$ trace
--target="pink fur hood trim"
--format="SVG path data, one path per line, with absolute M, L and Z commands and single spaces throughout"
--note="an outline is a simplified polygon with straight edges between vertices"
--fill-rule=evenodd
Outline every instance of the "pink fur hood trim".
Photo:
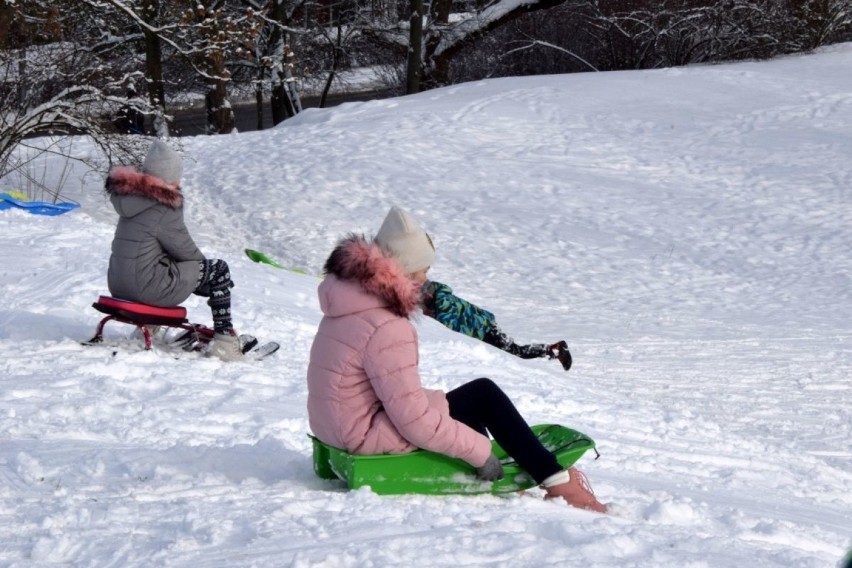
M 326 262 L 325 272 L 337 278 L 328 279 L 329 285 L 320 287 L 320 304 L 324 314 L 335 317 L 375 307 L 385 307 L 397 315 L 408 318 L 417 310 L 420 299 L 420 287 L 418 283 L 410 279 L 401 266 L 395 259 L 386 255 L 378 245 L 366 241 L 365 237 L 358 235 L 350 235 L 339 243 Z M 346 290 L 339 294 L 341 288 Z
M 152 199 L 175 210 L 182 205 L 183 197 L 178 184 L 169 184 L 156 177 L 138 171 L 130 167 L 117 167 L 110 171 L 106 181 L 105 188 L 108 193 L 116 195 L 133 195 Z

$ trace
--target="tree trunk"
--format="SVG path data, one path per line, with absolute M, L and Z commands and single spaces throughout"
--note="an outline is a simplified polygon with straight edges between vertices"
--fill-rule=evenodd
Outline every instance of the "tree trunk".
M 409 44 L 406 79 L 406 94 L 413 94 L 419 92 L 422 72 L 422 52 L 423 30 L 423 19 L 424 5 L 423 0 L 411 0 L 410 5 L 411 13 L 409 22 L 410 26 Z
M 156 135 L 163 137 L 168 137 L 168 126 L 164 118 L 166 113 L 163 74 L 161 41 L 159 35 L 143 27 L 147 89 L 149 102 L 153 107 L 159 109 L 158 116 L 155 116 L 153 125 Z M 149 0 L 145 5 L 142 12 L 143 19 L 154 28 L 158 25 L 159 0 Z
M 255 91 L 256 113 L 256 130 L 263 130 L 264 128 L 263 92 L 262 83 L 259 82 L 256 86 Z
M 233 131 L 235 124 L 233 111 L 227 98 L 226 81 L 221 79 L 214 82 L 206 97 L 208 125 L 207 123 L 207 130 L 209 134 L 227 134 Z
M 26 111 L 28 96 L 27 81 L 19 80 L 17 85 L 18 93 L 17 92 L 19 106 L 16 110 L 23 112 Z M 27 62 L 26 47 L 20 49 L 18 63 L 18 77 L 27 77 Z
M 289 68 L 293 54 L 287 45 L 287 38 L 277 26 L 272 31 L 269 44 L 273 45 L 279 44 L 281 48 L 282 60 L 278 62 L 278 70 L 272 72 L 273 81 L 270 102 L 273 125 L 276 125 L 301 111 L 301 104 L 293 86 L 288 80 L 292 78 L 292 73 Z M 270 16 L 273 20 L 285 26 L 290 24 L 286 3 L 278 0 L 271 0 Z
M 433 62 L 433 65 L 428 76 L 424 78 L 424 83 L 427 89 L 439 88 L 448 85 L 450 81 L 449 74 L 451 59 L 450 57 L 436 57 Z
M 274 85 L 272 89 L 271 100 L 270 102 L 272 111 L 273 125 L 276 125 L 285 120 L 295 115 L 295 110 L 290 99 L 288 91 L 285 85 L 284 78 L 279 76 L 279 80 Z
M 337 27 L 337 41 L 332 47 L 332 58 L 330 71 L 320 98 L 319 107 L 324 108 L 334 79 L 336 75 L 342 51 L 342 25 L 338 24 Z
M 432 28 L 436 33 L 429 34 L 425 42 L 425 53 L 430 54 L 434 53 L 441 39 L 440 28 L 448 25 L 452 6 L 452 0 L 433 0 L 431 7 L 431 22 Z M 449 81 L 450 58 L 434 57 L 429 75 L 422 77 L 423 87 L 430 89 L 447 85 Z
M 431 17 L 433 24 L 444 25 L 448 24 L 452 6 L 452 0 L 433 0 L 431 7 Z
M 302 111 L 302 107 L 299 95 L 296 86 L 296 82 L 292 72 L 295 55 L 287 45 L 285 48 L 285 59 L 282 64 L 285 90 L 289 100 L 289 104 L 293 114 L 294 115 Z

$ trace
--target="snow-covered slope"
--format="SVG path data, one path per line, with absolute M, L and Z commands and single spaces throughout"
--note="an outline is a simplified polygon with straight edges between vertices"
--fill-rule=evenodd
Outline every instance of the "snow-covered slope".
M 53 219 L 11 210 L 0 213 L 0 526 L 0 565 L 151 566 L 713 566 L 833 567 L 849 550 L 852 521 L 852 163 L 852 44 L 809 55 L 764 62 L 651 71 L 505 79 L 460 85 L 414 96 L 307 111 L 270 132 L 184 139 L 188 224 L 204 253 L 228 260 L 235 278 L 234 309 L 237 328 L 284 343 L 279 354 L 262 362 L 226 364 L 206 358 L 140 351 L 118 323 L 106 328 L 115 347 L 82 347 L 101 316 L 89 306 L 106 288 L 106 271 L 115 216 L 95 176 L 79 174 L 65 192 L 84 207 Z M 523 361 L 420 319 L 423 383 L 444 389 L 487 375 L 502 385 L 531 422 L 560 422 L 595 438 L 602 457 L 579 462 L 614 515 L 602 516 L 543 501 L 539 490 L 512 497 L 383 497 L 317 479 L 312 473 L 303 381 L 308 351 L 320 315 L 315 297 L 317 276 L 335 241 L 349 231 L 374 232 L 392 203 L 414 212 L 433 236 L 439 253 L 431 276 L 494 312 L 506 331 L 521 341 L 568 341 L 576 361 L 569 374 L 549 360 Z M 257 248 L 307 275 L 254 264 L 241 251 Z M 194 321 L 210 318 L 201 298 L 186 302 Z M 77 139 L 76 152 L 94 151 Z

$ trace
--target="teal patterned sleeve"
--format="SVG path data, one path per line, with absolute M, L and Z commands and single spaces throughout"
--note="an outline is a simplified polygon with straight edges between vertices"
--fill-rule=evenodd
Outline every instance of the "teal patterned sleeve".
M 495 317 L 492 313 L 469 302 L 453 294 L 450 287 L 439 282 L 431 281 L 424 285 L 424 313 L 452 330 L 481 340 L 489 329 L 495 326 Z

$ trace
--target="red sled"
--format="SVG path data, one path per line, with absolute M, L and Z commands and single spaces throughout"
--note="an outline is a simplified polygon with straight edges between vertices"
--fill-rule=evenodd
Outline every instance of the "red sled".
M 103 330 L 107 322 L 112 321 L 133 325 L 139 329 L 143 336 L 146 350 L 152 349 L 151 333 L 148 326 L 161 326 L 182 329 L 194 335 L 198 341 L 207 342 L 213 338 L 214 330 L 203 325 L 188 323 L 186 309 L 182 307 L 161 307 L 134 302 L 108 296 L 100 296 L 97 302 L 91 304 L 95 309 L 108 315 L 99 322 L 95 336 L 86 343 L 94 344 L 103 342 Z

